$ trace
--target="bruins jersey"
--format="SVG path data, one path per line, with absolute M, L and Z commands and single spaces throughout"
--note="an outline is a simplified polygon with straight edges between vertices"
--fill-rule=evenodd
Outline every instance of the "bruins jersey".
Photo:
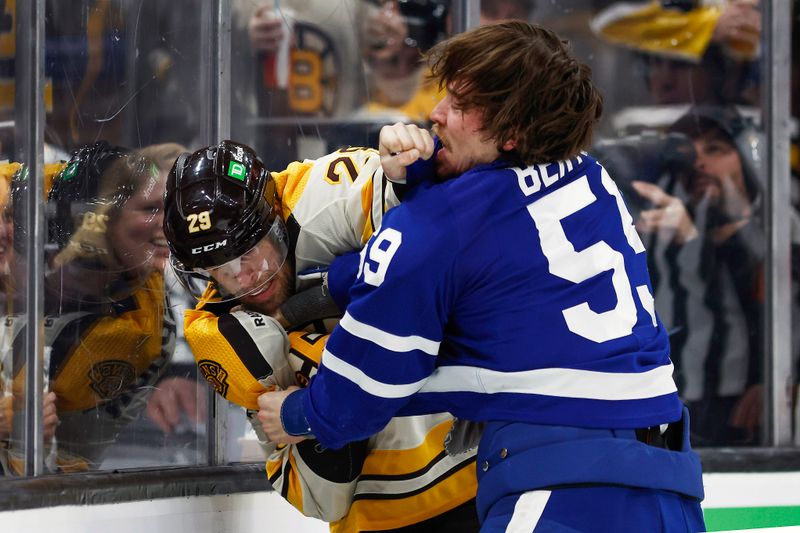
M 385 428 L 364 442 L 352 444 L 340 450 L 325 450 L 315 441 L 306 441 L 297 445 L 279 447 L 267 461 L 267 472 L 273 488 L 304 514 L 331 522 L 331 532 L 388 531 L 423 522 L 460 506 L 473 498 L 477 487 L 474 452 L 452 457 L 444 452 L 443 442 L 452 425 L 452 418 L 448 413 L 430 415 L 393 418 Z M 294 332 L 289 334 L 290 345 L 289 362 L 299 384 L 305 384 L 315 375 L 328 334 Z
M 322 450 L 313 439 L 274 450 L 267 463 L 267 473 L 276 491 L 306 515 L 331 522 L 332 532 L 392 530 L 440 516 L 473 500 L 476 488 L 474 453 L 451 457 L 444 450 L 444 439 L 452 424 L 452 416 L 444 413 L 393 419 L 382 431 L 363 442 L 354 443 L 339 450 Z M 297 272 L 330 263 L 335 256 L 362 247 L 382 221 L 385 211 L 399 202 L 392 184 L 383 179 L 379 154 L 374 150 L 353 148 L 338 151 L 313 161 L 296 162 L 273 176 L 290 237 Z M 306 385 L 316 372 L 327 336 L 320 333 L 294 332 L 287 335 L 273 318 L 243 309 L 231 312 L 230 305 L 213 303 L 214 292 L 210 287 L 195 309 L 185 311 L 184 334 L 202 374 L 220 396 L 250 410 L 258 410 L 257 396 L 277 386 Z
M 380 224 L 386 210 L 396 205 L 399 201 L 391 183 L 384 180 L 378 152 L 371 149 L 349 148 L 343 149 L 315 160 L 291 163 L 285 171 L 273 173 L 284 219 L 290 235 L 290 255 L 294 257 L 296 271 L 300 272 L 312 267 L 330 264 L 335 256 L 362 247 Z
M 55 434 L 58 444 L 57 465 L 61 471 L 80 471 L 98 467 L 106 447 L 114 442 L 122 428 L 141 414 L 154 385 L 163 374 L 172 355 L 175 339 L 175 321 L 167 301 L 162 273 L 155 273 L 126 298 L 112 303 L 88 304 L 72 301 L 61 301 L 58 315 L 49 311 L 45 319 L 45 370 L 49 389 L 56 393 L 60 423 Z M 5 323 L 5 338 L 13 340 L 14 345 L 23 341 L 26 320 L 20 316 L 7 316 Z M 26 370 L 21 365 L 13 370 L 13 388 L 22 392 Z M 11 361 L 10 353 L 6 353 L 4 360 Z
M 453 423 L 450 414 L 441 414 L 393 418 L 385 428 L 365 441 L 351 444 L 339 450 L 323 450 L 316 441 L 308 440 L 296 445 L 277 447 L 267 461 L 267 473 L 273 488 L 305 515 L 331 522 L 331 531 L 338 532 L 383 531 L 396 529 L 428 520 L 461 506 L 475 497 L 476 483 L 474 451 L 451 457 L 444 450 L 444 440 Z M 306 385 L 316 373 L 328 334 L 292 332 L 287 335 L 273 318 L 253 312 L 241 310 L 217 315 L 205 308 L 186 311 L 185 334 L 203 375 L 223 397 L 248 409 L 256 410 L 258 395 L 275 386 Z

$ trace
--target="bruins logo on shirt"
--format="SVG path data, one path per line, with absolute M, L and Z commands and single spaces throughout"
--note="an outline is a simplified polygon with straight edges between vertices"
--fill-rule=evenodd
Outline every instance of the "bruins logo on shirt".
M 91 381 L 91 387 L 102 399 L 114 399 L 130 388 L 136 376 L 134 366 L 128 362 L 120 360 L 106 360 L 98 363 L 92 366 L 88 376 Z
M 217 393 L 226 398 L 229 385 L 227 381 L 228 373 L 219 363 L 211 360 L 203 359 L 198 362 L 198 366 L 206 380 L 208 382 L 214 387 L 216 393 Z

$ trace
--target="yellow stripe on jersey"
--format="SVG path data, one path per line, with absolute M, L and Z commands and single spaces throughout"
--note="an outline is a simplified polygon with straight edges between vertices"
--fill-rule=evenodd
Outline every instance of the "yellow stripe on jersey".
M 288 489 L 285 497 L 288 502 L 302 513 L 304 512 L 304 506 L 301 487 L 298 476 L 298 468 L 293 454 L 290 454 L 289 459 L 290 468 Z M 287 481 L 288 480 L 284 480 L 284 487 Z
M 362 243 L 366 243 L 375 231 L 372 215 L 373 195 L 373 182 L 375 174 L 373 174 L 367 181 L 362 188 L 361 192 L 362 208 L 366 222 L 362 234 L 361 239 Z
M 451 510 L 475 497 L 477 483 L 474 457 L 470 460 L 466 460 L 450 475 L 428 489 L 416 494 L 399 499 L 358 499 L 353 502 L 349 514 L 343 519 L 331 525 L 331 533 L 337 533 L 386 530 L 397 529 L 427 520 Z
M 295 331 L 288 334 L 292 351 L 296 352 L 304 358 L 313 361 L 318 366 L 321 360 L 322 354 L 329 335 L 325 334 L 304 332 L 302 331 Z M 310 375 L 305 377 L 311 377 Z
M 452 420 L 448 420 L 432 428 L 425 438 L 423 443 L 416 448 L 399 450 L 386 450 L 380 449 L 372 450 L 366 459 L 363 467 L 362 474 L 395 475 L 400 476 L 420 470 L 426 466 L 438 455 L 442 452 L 444 440 L 452 425 Z
M 281 468 L 282 464 L 280 461 L 267 461 L 266 464 L 265 469 L 268 479 L 271 480 L 277 475 Z M 282 444 L 276 446 L 276 451 L 280 451 L 287 446 Z
M 309 178 L 311 170 L 314 166 L 312 162 L 292 162 L 286 169 L 280 172 L 273 172 L 272 176 L 276 183 L 276 192 L 281 204 L 283 219 L 287 221 L 302 196 Z

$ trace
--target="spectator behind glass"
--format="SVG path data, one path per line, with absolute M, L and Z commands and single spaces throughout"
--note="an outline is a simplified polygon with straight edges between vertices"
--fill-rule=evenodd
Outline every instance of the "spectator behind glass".
M 52 469 L 67 472 L 94 469 L 99 466 L 108 447 L 115 442 L 121 429 L 140 415 L 150 391 L 150 385 L 161 375 L 171 356 L 174 339 L 174 321 L 165 302 L 161 267 L 167 255 L 161 225 L 161 214 L 164 185 L 151 163 L 140 156 L 101 141 L 77 150 L 66 167 L 55 177 L 47 205 L 49 238 L 46 247 L 50 269 L 45 278 L 45 341 L 48 356 L 46 381 L 57 397 L 58 414 L 61 422 L 56 431 L 58 449 Z M 14 385 L 24 383 L 24 366 L 13 375 Z M 12 438 L 11 455 L 16 462 L 19 449 Z M 23 324 L 12 331 L 17 335 L 24 335 Z M 24 179 L 14 191 L 24 191 Z
M 184 419 L 194 423 L 205 421 L 206 415 L 205 387 L 192 377 L 195 372 L 188 372 L 173 363 L 163 378 L 156 383 L 147 404 L 146 411 L 147 417 L 166 434 L 171 434 L 177 430 Z M 156 167 L 161 185 L 166 183 L 167 175 L 180 154 L 189 151 L 185 146 L 175 143 L 165 143 L 142 148 L 136 152 Z M 176 323 L 176 341 L 174 363 L 178 363 L 182 359 L 194 366 L 192 358 L 183 336 L 183 323 L 179 319 Z M 180 286 L 172 279 L 172 283 L 166 282 L 169 300 L 174 307 L 174 316 L 180 316 L 186 304 L 181 302 L 184 295 Z M 159 271 L 165 271 L 166 254 L 158 253 L 154 258 L 155 268 Z
M 332 133 L 342 136 L 341 127 L 346 119 L 361 103 L 365 85 L 362 64 L 352 59 L 360 57 L 358 42 L 358 20 L 361 0 L 284 0 L 278 3 L 268 0 L 233 0 L 232 5 L 232 76 L 236 82 L 232 87 L 232 136 L 260 149 L 269 168 L 281 168 L 298 159 L 318 156 L 327 152 L 326 139 Z M 364 144 L 363 136 L 353 139 L 351 134 L 350 145 Z M 330 119 L 338 122 L 330 126 Z
M 24 383 L 19 379 L 14 379 L 14 359 L 13 346 L 16 330 L 21 324 L 14 313 L 19 311 L 23 285 L 20 281 L 27 281 L 28 277 L 21 262 L 21 257 L 14 245 L 15 219 L 14 203 L 20 201 L 20 186 L 23 180 L 25 169 L 20 163 L 12 162 L 0 163 L 0 211 L 2 223 L 0 227 L 0 247 L 2 259 L 2 272 L 0 276 L 3 327 L 0 331 L 0 475 L 18 475 L 22 473 L 23 466 L 20 455 L 13 450 L 11 437 L 14 433 L 14 420 L 15 412 L 19 412 L 24 404 Z M 60 422 L 56 410 L 56 394 L 45 389 L 42 414 L 46 455 L 51 459 L 52 441 L 57 426 Z M 45 193 L 49 190 L 55 174 L 64 168 L 63 162 L 44 165 L 44 177 Z
M 634 180 L 632 187 L 648 204 L 636 221 L 636 228 L 642 235 L 647 247 L 657 310 L 669 331 L 677 382 L 682 398 L 688 405 L 693 423 L 693 442 L 705 446 L 757 444 L 761 422 L 761 349 L 762 341 L 764 236 L 762 222 L 762 198 L 758 175 L 759 155 L 763 149 L 761 138 L 751 124 L 731 108 L 700 106 L 692 109 L 671 126 L 670 132 L 686 135 L 694 147 L 691 171 L 665 176 L 658 184 Z
M 398 120 L 427 123 L 430 112 L 442 95 L 438 87 L 427 79 L 428 70 L 421 61 L 421 54 L 444 36 L 446 18 L 448 13 L 449 3 L 445 1 L 423 0 L 402 1 L 390 0 L 382 3 L 364 2 L 365 13 L 361 29 L 362 51 L 368 83 L 367 101 L 363 111 L 368 114 L 394 115 Z
M 443 91 L 427 79 L 429 71 L 422 62 L 422 55 L 435 43 L 451 32 L 450 4 L 448 0 L 390 0 L 381 2 L 365 1 L 366 15 L 362 29 L 362 47 L 370 90 L 364 111 L 371 113 L 395 114 L 398 119 L 423 124 L 428 123 L 431 110 L 443 96 Z M 481 2 L 480 13 L 480 25 L 516 19 L 527 21 L 534 6 L 533 0 L 502 0 L 494 2 Z
M 732 0 L 719 5 L 681 8 L 680 2 L 661 2 L 617 3 L 599 13 L 591 23 L 592 29 L 602 39 L 637 51 L 646 87 L 654 104 L 687 104 L 758 103 L 758 76 L 755 61 L 758 57 L 761 28 L 761 19 L 757 0 Z

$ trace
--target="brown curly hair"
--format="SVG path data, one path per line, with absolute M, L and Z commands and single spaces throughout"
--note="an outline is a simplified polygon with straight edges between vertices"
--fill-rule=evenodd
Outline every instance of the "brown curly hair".
M 593 127 L 602 114 L 602 96 L 592 82 L 590 68 L 571 56 L 567 43 L 550 30 L 523 21 L 509 21 L 471 29 L 439 43 L 426 54 L 432 78 L 449 91 L 463 110 L 480 109 L 483 113 L 485 139 L 495 139 L 499 150 L 508 139 L 516 140 L 516 149 L 503 155 L 515 162 L 527 165 L 570 159 L 590 145 Z

